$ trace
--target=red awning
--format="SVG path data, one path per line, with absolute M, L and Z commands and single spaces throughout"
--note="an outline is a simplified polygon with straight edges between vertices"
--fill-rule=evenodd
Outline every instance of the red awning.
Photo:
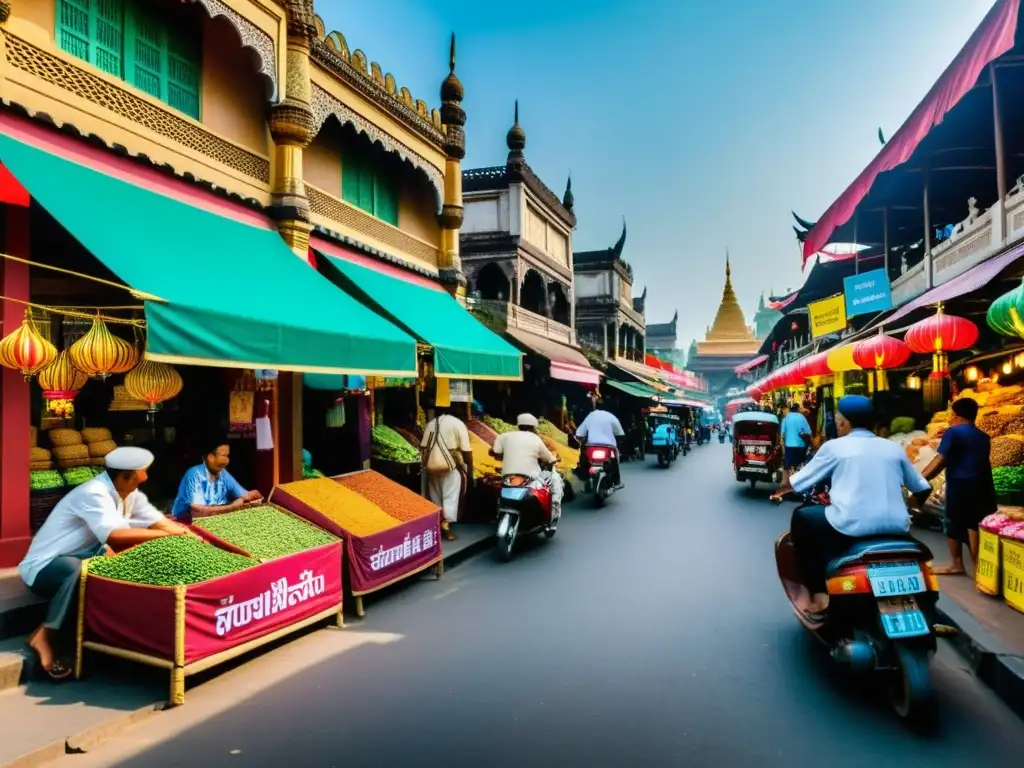
M 803 262 L 824 247 L 836 229 L 851 219 L 857 206 L 868 194 L 877 176 L 906 162 L 933 127 L 941 123 L 946 115 L 974 85 L 987 65 L 1013 48 L 1020 0 L 996 0 L 995 4 L 961 50 L 899 130 L 893 135 L 870 164 L 825 212 L 808 235 L 803 245 Z
M 760 355 L 736 367 L 734 371 L 737 375 L 741 375 L 750 371 L 767 361 L 769 357 L 768 355 Z
M 518 329 L 509 328 L 505 332 L 513 341 L 533 353 L 550 360 L 550 376 L 555 379 L 577 383 L 595 387 L 600 385 L 601 373 L 592 367 L 585 356 L 578 350 L 542 336 Z
M 30 196 L 28 192 L 14 177 L 4 166 L 0 165 L 0 203 L 24 207 L 28 207 L 30 203 Z

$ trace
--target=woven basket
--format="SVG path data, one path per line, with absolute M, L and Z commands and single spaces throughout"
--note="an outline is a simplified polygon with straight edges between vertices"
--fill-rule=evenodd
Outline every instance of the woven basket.
M 43 448 L 33 447 L 30 450 L 30 462 L 47 462 L 51 460 L 51 452 Z
M 34 448 L 38 446 L 38 429 L 34 426 L 30 426 L 30 446 Z
M 64 445 L 56 447 L 52 451 L 54 459 L 58 461 L 87 458 L 89 457 L 89 450 L 87 446 L 83 444 L 75 445 Z
M 46 461 L 30 461 L 30 471 L 43 471 L 53 469 L 53 462 L 48 460 Z
M 103 458 L 117 447 L 114 441 L 109 439 L 88 443 L 88 453 L 91 458 Z
M 106 428 L 93 427 L 81 429 L 81 435 L 85 443 L 94 443 L 112 440 L 112 434 L 110 430 Z
M 56 464 L 59 469 L 68 469 L 83 466 L 92 466 L 95 459 L 87 457 L 80 457 L 71 459 L 57 460 Z
M 70 489 L 62 488 L 30 492 L 30 530 L 33 535 L 37 533 L 56 505 Z
M 89 465 L 94 466 L 104 467 L 106 462 L 105 457 L 94 457 L 89 459 Z
M 55 448 L 59 447 L 81 445 L 83 442 L 82 434 L 75 430 L 62 428 L 49 430 L 48 435 L 50 442 Z

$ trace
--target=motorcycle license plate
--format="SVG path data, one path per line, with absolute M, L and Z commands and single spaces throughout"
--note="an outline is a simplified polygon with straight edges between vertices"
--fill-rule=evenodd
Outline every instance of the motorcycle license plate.
M 910 595 L 926 591 L 923 575 L 919 564 L 910 562 L 869 565 L 867 571 L 873 594 L 879 598 L 883 598 Z
M 916 598 L 912 596 L 879 599 L 878 604 L 882 627 L 888 637 L 894 639 L 921 636 L 930 634 L 930 628 L 924 614 L 918 607 Z
M 501 498 L 510 501 L 521 501 L 529 494 L 529 490 L 525 487 L 503 487 L 501 491 Z

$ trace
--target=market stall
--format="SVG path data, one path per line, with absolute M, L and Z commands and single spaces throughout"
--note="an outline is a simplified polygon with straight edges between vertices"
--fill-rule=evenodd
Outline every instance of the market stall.
M 142 543 L 114 556 L 86 560 L 80 583 L 76 676 L 82 675 L 85 650 L 110 655 L 169 670 L 171 705 L 184 704 L 185 678 L 238 656 L 302 628 L 333 617 L 342 627 L 342 543 L 337 537 L 271 505 L 256 508 L 205 519 L 193 528 L 207 543 L 186 537 L 166 537 Z
M 278 485 L 270 496 L 272 502 L 344 540 L 347 555 L 345 573 L 347 589 L 355 599 L 357 615 L 364 616 L 363 597 L 434 566 L 439 579 L 443 572 L 440 523 L 440 508 L 408 489 L 370 469 L 332 478 L 317 478 Z

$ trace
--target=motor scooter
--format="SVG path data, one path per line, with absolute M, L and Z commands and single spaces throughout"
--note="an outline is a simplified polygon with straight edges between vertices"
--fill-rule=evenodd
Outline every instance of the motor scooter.
M 512 558 L 514 548 L 518 538 L 542 533 L 549 539 L 553 537 L 557 531 L 558 519 L 552 519 L 552 504 L 550 488 L 542 487 L 530 487 L 531 478 L 524 475 L 507 475 L 503 477 L 498 503 L 498 508 L 496 536 L 496 546 L 499 557 L 506 562 Z
M 791 538 L 788 531 L 776 541 L 775 550 L 778 574 L 798 620 L 829 649 L 832 660 L 855 674 L 876 676 L 886 683 L 891 704 L 902 719 L 925 724 L 934 713 L 934 698 L 928 662 L 936 650 L 936 606 L 939 590 L 938 580 L 929 564 L 933 555 L 924 544 L 909 536 L 891 535 L 859 539 L 845 552 L 830 562 L 826 574 L 829 605 L 823 620 L 809 615 L 799 607 L 799 599 L 807 595 Z M 827 502 L 827 497 L 819 490 L 801 497 L 800 507 Z M 775 504 L 782 501 L 773 496 Z
M 584 449 L 587 467 L 584 479 L 586 490 L 594 494 L 594 505 L 600 509 L 614 492 L 621 489 L 621 486 L 616 487 L 616 479 L 611 477 L 609 473 L 611 463 L 618 455 L 617 448 L 597 445 L 587 445 Z
M 726 432 L 722 429 L 718 429 L 718 440 L 720 444 L 724 444 L 726 439 Z

